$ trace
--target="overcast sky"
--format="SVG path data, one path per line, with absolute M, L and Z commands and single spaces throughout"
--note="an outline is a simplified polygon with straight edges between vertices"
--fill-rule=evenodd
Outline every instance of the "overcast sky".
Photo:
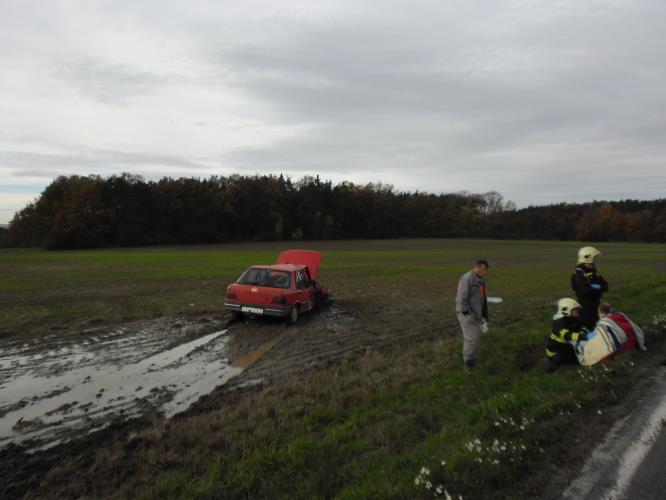
M 390 183 L 400 190 L 499 192 L 520 206 L 565 201 L 665 197 L 666 185 L 666 4 L 663 0 L 549 1 L 312 1 L 58 1 L 0 0 L 0 222 L 6 222 L 58 175 L 137 173 L 149 178 L 264 173 L 321 176 L 326 179 Z

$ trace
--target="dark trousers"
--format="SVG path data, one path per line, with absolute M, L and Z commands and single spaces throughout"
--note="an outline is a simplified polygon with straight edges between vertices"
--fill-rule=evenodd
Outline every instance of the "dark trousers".
M 580 320 L 582 325 L 589 330 L 593 330 L 597 323 L 599 319 L 598 313 L 598 309 L 600 304 L 600 299 L 593 300 L 587 299 L 580 300 L 579 298 L 579 302 L 582 307 L 581 316 Z
M 569 344 L 557 343 L 551 340 L 548 345 L 548 351 L 554 352 L 554 355 L 547 355 L 548 361 L 548 371 L 556 370 L 559 366 L 566 365 L 578 364 L 578 360 L 575 354 L 573 347 Z

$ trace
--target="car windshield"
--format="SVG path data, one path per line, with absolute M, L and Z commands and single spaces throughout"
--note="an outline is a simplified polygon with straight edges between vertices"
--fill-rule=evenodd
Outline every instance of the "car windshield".
M 278 271 L 269 269 L 253 268 L 248 268 L 241 276 L 238 281 L 239 284 L 288 289 L 291 284 L 291 277 L 289 272 L 285 271 Z

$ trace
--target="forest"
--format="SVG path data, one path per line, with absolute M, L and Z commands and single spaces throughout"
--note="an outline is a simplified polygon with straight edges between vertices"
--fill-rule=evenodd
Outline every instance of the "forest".
M 441 194 L 399 191 L 382 183 L 361 185 L 348 182 L 334 183 L 308 176 L 296 181 L 282 175 L 238 175 L 203 178 L 164 178 L 155 182 L 131 173 L 104 178 L 99 176 L 61 176 L 48 185 L 38 198 L 15 215 L 8 228 L 0 228 L 0 247 L 35 247 L 62 249 L 247 241 L 385 238 L 474 238 L 666 242 L 666 199 L 652 200 L 595 201 L 579 204 L 567 203 L 519 208 L 495 191 L 477 194 L 465 192 Z

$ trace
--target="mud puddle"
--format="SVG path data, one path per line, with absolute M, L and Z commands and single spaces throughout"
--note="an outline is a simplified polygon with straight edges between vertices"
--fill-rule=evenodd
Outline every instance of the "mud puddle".
M 230 366 L 227 357 L 227 330 L 212 322 L 196 323 L 161 321 L 97 332 L 82 336 L 59 338 L 54 336 L 37 341 L 0 345 L 0 448 L 12 443 L 23 444 L 29 450 L 44 449 L 85 433 L 101 429 L 114 421 L 149 414 L 157 414 L 167 418 L 187 409 L 192 403 L 241 372 L 243 366 Z

